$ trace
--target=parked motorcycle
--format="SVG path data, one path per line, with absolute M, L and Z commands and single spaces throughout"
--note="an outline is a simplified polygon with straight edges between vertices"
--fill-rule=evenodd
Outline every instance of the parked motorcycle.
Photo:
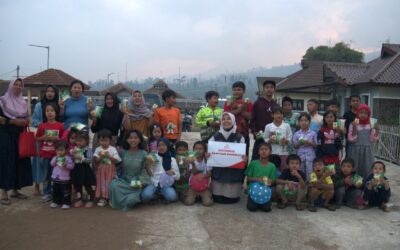
M 193 117 L 191 115 L 187 114 L 185 114 L 183 118 L 182 125 L 182 130 L 185 132 L 189 132 L 191 131 L 192 121 Z

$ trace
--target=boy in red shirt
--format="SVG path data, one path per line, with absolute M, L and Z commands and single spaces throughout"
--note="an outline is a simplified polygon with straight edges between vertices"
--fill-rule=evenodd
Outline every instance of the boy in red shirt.
M 175 144 L 175 142 L 180 140 L 181 134 L 181 117 L 180 110 L 174 106 L 176 105 L 176 93 L 172 90 L 168 89 L 163 92 L 162 96 L 164 103 L 164 107 L 157 108 L 154 113 L 154 122 L 160 124 L 161 128 L 162 128 L 164 137 L 166 137 L 171 143 Z
M 238 81 L 232 84 L 232 97 L 225 102 L 224 107 L 224 111 L 232 113 L 235 116 L 237 128 L 237 132 L 241 134 L 244 137 L 246 145 L 246 156 L 250 155 L 249 154 L 249 144 L 250 140 L 249 135 L 249 122 L 251 118 L 252 107 L 252 103 L 248 98 L 244 99 L 243 97 L 245 93 L 246 87 L 245 83 L 241 81 Z

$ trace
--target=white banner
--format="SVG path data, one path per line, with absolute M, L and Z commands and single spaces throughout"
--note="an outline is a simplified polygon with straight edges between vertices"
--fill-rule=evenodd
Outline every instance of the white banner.
M 246 144 L 242 143 L 234 143 L 222 142 L 208 141 L 208 153 L 210 154 L 210 158 L 207 161 L 207 165 L 214 167 L 230 167 L 242 169 L 246 166 L 241 157 L 246 154 Z

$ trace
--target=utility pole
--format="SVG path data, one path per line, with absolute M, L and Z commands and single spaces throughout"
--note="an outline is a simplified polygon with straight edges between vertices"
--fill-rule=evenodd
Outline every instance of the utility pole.
M 17 78 L 19 78 L 19 75 L 20 67 L 21 66 L 17 65 L 17 70 L 16 68 L 17 72 Z
M 125 83 L 127 83 L 127 72 L 128 64 L 126 61 L 125 74 Z
M 50 46 L 44 46 L 40 45 L 28 44 L 28 46 L 35 47 L 43 48 L 47 49 L 47 69 L 49 69 L 49 65 L 50 51 Z

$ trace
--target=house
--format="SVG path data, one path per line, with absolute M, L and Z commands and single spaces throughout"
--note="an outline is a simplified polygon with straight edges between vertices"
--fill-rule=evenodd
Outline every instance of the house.
M 286 95 L 291 97 L 294 101 L 294 109 L 298 111 L 306 111 L 306 104 L 308 100 L 312 98 L 320 100 L 321 104 L 320 109 L 321 113 L 325 110 L 326 102 L 335 97 L 341 105 L 341 113 L 343 113 L 349 108 L 349 97 L 355 94 L 360 95 L 362 102 L 368 104 L 371 108 L 373 117 L 377 118 L 384 124 L 399 124 L 400 120 L 400 44 L 385 44 L 382 45 L 380 57 L 377 58 L 367 63 L 351 63 L 335 62 L 313 61 L 303 60 L 301 63 L 302 69 L 288 76 L 276 84 L 276 98 L 279 104 L 282 97 Z
M 377 58 L 365 64 L 343 63 L 326 63 L 324 66 L 324 80 L 325 84 L 335 84 L 336 88 L 334 90 L 336 95 L 341 99 L 344 106 L 348 107 L 348 96 L 355 94 L 360 95 L 362 102 L 367 104 L 371 107 L 372 115 L 385 124 L 400 124 L 400 44 L 388 44 L 386 43 L 382 45 L 380 57 Z
M 70 85 L 73 80 L 80 80 L 76 78 L 62 71 L 62 70 L 51 68 L 35 74 L 27 77 L 22 80 L 24 80 L 25 88 L 30 92 L 31 96 L 40 99 L 43 95 L 45 91 L 45 87 L 50 84 L 54 85 L 61 91 L 65 90 L 69 90 Z M 89 90 L 90 86 L 84 83 L 85 90 Z

